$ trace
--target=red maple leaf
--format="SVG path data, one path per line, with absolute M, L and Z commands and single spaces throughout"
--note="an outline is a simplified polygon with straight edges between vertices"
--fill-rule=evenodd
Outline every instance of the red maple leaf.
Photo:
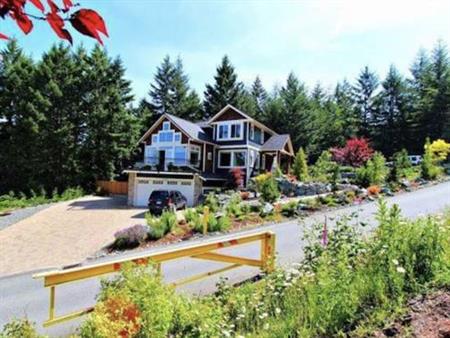
M 71 16 L 70 21 L 73 27 L 81 33 L 88 36 L 95 38 L 99 43 L 103 45 L 103 42 L 100 36 L 99 32 L 105 34 L 103 35 L 108 36 L 106 26 L 102 17 L 98 13 L 93 10 L 87 9 L 80 9 Z
M 59 37 L 68 40 L 72 45 L 72 38 L 70 34 L 64 27 L 64 22 L 63 20 L 58 14 L 54 13 L 51 13 L 47 14 L 46 19 L 50 25 L 57 35 Z

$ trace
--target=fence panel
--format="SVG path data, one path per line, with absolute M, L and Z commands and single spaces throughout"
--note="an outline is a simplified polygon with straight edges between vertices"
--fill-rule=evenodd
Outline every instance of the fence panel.
M 128 191 L 128 182 L 116 181 L 97 181 L 97 187 L 99 187 L 111 194 L 114 194 L 127 195 Z

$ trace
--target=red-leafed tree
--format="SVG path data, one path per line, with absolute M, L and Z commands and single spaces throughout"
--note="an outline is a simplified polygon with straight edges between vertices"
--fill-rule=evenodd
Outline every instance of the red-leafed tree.
M 34 26 L 33 21 L 38 20 L 46 21 L 50 26 L 59 38 L 67 40 L 72 44 L 72 37 L 70 33 L 66 28 L 67 21 L 79 32 L 84 35 L 89 36 L 95 39 L 101 44 L 103 44 L 100 34 L 108 36 L 106 26 L 102 17 L 95 10 L 82 8 L 75 11 L 73 10 L 80 5 L 74 3 L 73 0 L 61 0 L 59 5 L 53 0 L 46 0 L 46 6 L 44 6 L 43 0 L 0 0 L 0 18 L 5 19 L 9 18 L 15 21 L 18 26 L 25 34 L 29 34 L 33 29 Z M 27 11 L 33 8 L 41 13 L 35 16 Z M 5 34 L 0 33 L 0 39 L 9 39 Z
M 370 146 L 368 140 L 364 138 L 352 138 L 346 141 L 345 147 L 339 148 L 332 148 L 331 151 L 333 156 L 333 160 L 341 164 L 345 165 L 349 165 L 355 167 L 361 166 L 373 156 L 374 150 Z

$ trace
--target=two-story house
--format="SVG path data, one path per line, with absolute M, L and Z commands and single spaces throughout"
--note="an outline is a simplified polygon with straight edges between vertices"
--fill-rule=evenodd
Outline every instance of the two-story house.
M 186 196 L 189 205 L 195 205 L 200 195 L 207 191 L 226 186 L 230 179 L 230 171 L 234 168 L 240 168 L 244 175 L 244 186 L 251 177 L 263 172 L 271 170 L 275 164 L 286 170 L 290 164 L 294 153 L 289 135 L 280 135 L 263 124 L 231 105 L 228 105 L 209 120 L 195 123 L 169 114 L 162 115 L 142 137 L 139 142 L 144 146 L 144 158 L 131 169 L 124 171 L 129 174 L 128 187 L 128 204 L 136 206 L 146 206 L 149 195 L 154 190 L 176 190 Z

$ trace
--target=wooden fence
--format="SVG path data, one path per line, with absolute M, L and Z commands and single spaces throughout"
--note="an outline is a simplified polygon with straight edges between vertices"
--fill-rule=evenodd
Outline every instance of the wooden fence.
M 128 182 L 114 181 L 97 181 L 97 187 L 99 187 L 111 194 L 115 194 L 126 195 L 128 194 Z

